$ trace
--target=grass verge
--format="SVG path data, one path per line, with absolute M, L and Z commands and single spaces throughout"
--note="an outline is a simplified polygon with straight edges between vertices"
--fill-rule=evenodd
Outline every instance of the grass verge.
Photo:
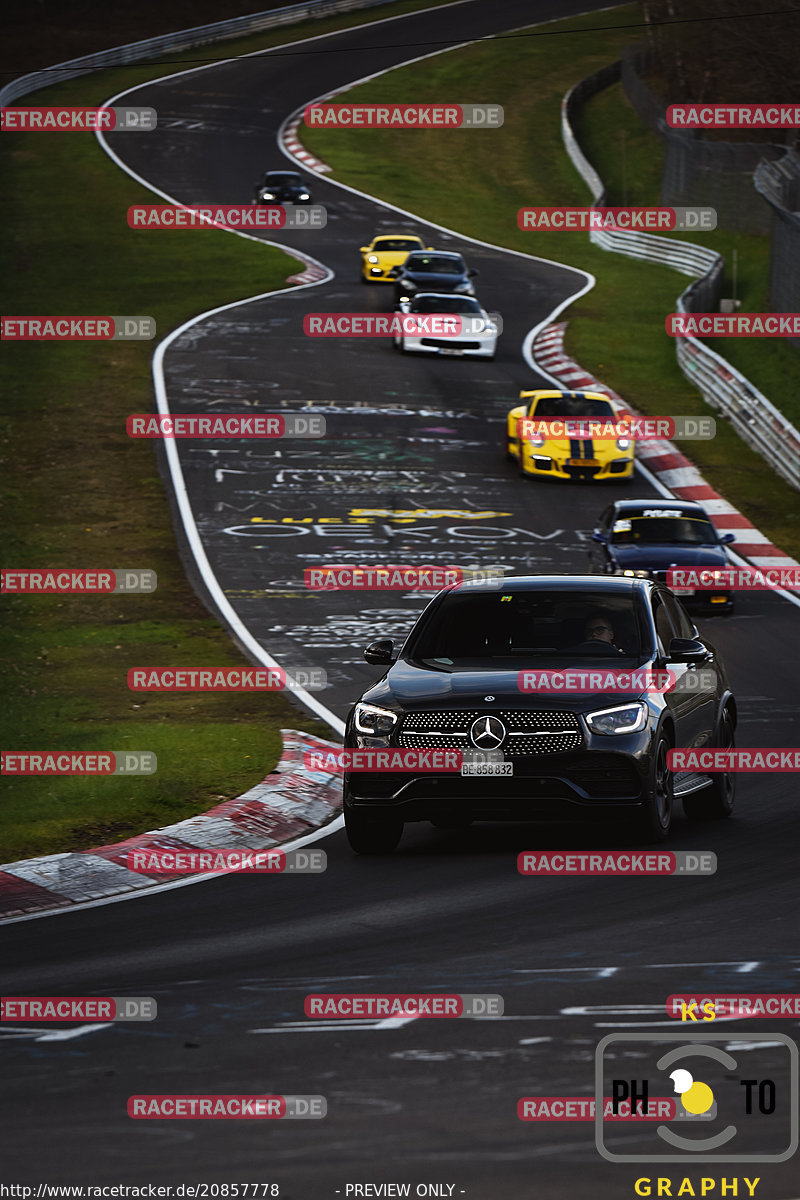
M 0 419 L 0 502 L 4 515 L 3 564 L 10 567 L 150 567 L 158 572 L 159 589 L 153 595 L 108 597 L 5 597 L 0 601 L 7 633 L 2 652 L 2 746 L 8 749 L 148 749 L 158 754 L 159 772 L 153 777 L 67 778 L 6 777 L 0 820 L 0 862 L 57 851 L 82 849 L 191 816 L 253 786 L 276 764 L 283 725 L 331 736 L 330 729 L 277 693 L 140 695 L 127 691 L 126 676 L 129 666 L 242 666 L 240 653 L 194 595 L 181 568 L 152 446 L 124 436 L 125 416 L 152 407 L 150 368 L 153 343 L 5 343 L 0 379 L 4 399 Z M 135 313 L 155 316 L 160 337 L 195 314 L 224 303 L 280 288 L 299 265 L 279 250 L 221 232 L 136 234 L 123 221 L 128 205 L 153 197 L 117 169 L 90 134 L 17 134 L 2 143 L 7 183 L 0 201 L 5 237 L 3 313 Z M 364 13 L 313 22 L 174 56 L 167 64 L 137 64 L 60 84 L 24 98 L 25 105 L 94 105 L 123 89 L 197 62 L 229 57 L 364 22 Z M 374 20 L 432 5 L 430 0 L 405 0 L 367 13 Z

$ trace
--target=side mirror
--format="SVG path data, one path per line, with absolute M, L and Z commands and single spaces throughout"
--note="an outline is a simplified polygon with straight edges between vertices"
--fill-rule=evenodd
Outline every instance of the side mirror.
M 467 272 L 468 277 L 473 278 L 479 276 L 479 270 L 475 268 L 470 268 Z
M 432 246 L 428 246 L 424 248 L 428 251 L 432 251 L 436 248 Z
M 719 540 L 721 544 L 729 544 L 735 541 L 735 535 L 732 533 L 726 533 L 721 536 Z
M 710 657 L 710 653 L 706 647 L 700 640 L 692 638 L 688 639 L 678 638 L 673 638 L 670 643 L 668 655 L 668 661 L 687 663 L 693 663 L 705 661 Z
M 363 254 L 368 252 L 370 248 L 370 247 L 367 246 L 363 246 L 359 248 L 359 252 Z
M 393 266 L 387 273 L 389 277 L 395 277 L 399 274 L 400 270 L 400 266 Z
M 602 533 L 599 529 L 595 529 L 592 533 L 591 537 L 593 541 L 603 544 L 607 544 L 608 538 L 606 534 Z
M 370 643 L 364 651 L 363 656 L 365 660 L 368 664 L 377 666 L 386 665 L 390 665 L 395 660 L 393 639 L 383 638 Z

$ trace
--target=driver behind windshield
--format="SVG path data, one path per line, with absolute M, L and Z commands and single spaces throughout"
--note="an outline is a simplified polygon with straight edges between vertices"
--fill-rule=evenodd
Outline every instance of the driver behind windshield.
M 621 654 L 625 652 L 615 645 L 614 629 L 608 616 L 602 612 L 596 612 L 587 617 L 584 629 L 584 638 L 587 643 L 596 641 L 603 642 L 613 647 Z

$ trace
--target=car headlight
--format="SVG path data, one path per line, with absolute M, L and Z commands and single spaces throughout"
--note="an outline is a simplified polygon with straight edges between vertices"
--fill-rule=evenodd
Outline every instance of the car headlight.
M 622 437 L 616 440 L 616 445 L 618 450 L 624 451 L 629 449 L 631 445 L 631 439 L 626 437 Z
M 600 710 L 585 715 L 586 724 L 592 732 L 607 735 L 619 735 L 637 732 L 645 728 L 648 717 L 648 709 L 646 704 L 640 700 L 633 703 Z
M 305 192 L 301 193 L 300 192 L 299 199 L 302 200 L 306 200 L 310 199 L 310 197 L 309 193 Z
M 275 198 L 273 193 L 265 191 L 259 193 L 261 199 L 270 200 Z
M 540 448 L 544 446 L 547 439 L 545 434 L 532 434 L 529 438 L 525 439 L 524 443 L 536 448 Z
M 617 573 L 627 577 L 644 578 L 650 578 L 650 571 L 642 569 L 638 570 L 626 569 L 617 568 Z
M 371 254 L 370 256 L 369 254 L 367 261 L 371 263 L 378 263 L 379 260 L 377 255 Z
M 397 721 L 397 713 L 369 704 L 360 702 L 355 707 L 355 728 L 360 733 L 384 736 L 391 733 Z
M 474 290 L 471 282 L 467 281 L 463 281 L 457 285 L 454 289 L 455 292 L 460 293 L 470 293 Z

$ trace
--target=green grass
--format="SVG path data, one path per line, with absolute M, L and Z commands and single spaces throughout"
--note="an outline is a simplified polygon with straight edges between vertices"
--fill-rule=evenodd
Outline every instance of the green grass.
M 595 275 L 598 285 L 564 314 L 570 321 L 566 346 L 577 360 L 646 414 L 709 415 L 707 406 L 681 373 L 663 321 L 690 280 L 668 268 L 639 263 L 591 246 L 586 235 L 519 231 L 516 214 L 522 206 L 588 204 L 588 190 L 563 150 L 560 129 L 560 101 L 569 87 L 617 58 L 636 32 L 610 28 L 636 18 L 637 8 L 627 7 L 542 26 L 529 38 L 496 39 L 397 69 L 351 91 L 347 97 L 363 103 L 452 99 L 501 103 L 506 123 L 497 131 L 416 131 L 301 129 L 302 142 L 334 168 L 333 177 L 466 235 L 582 268 Z M 775 542 L 795 557 L 800 557 L 800 496 L 776 474 L 720 419 L 712 442 L 686 442 L 681 447 L 708 480 Z M 591 102 L 579 134 L 586 137 L 585 152 L 611 187 L 618 203 L 621 192 L 621 129 L 626 133 L 628 203 L 658 203 L 659 146 L 614 89 Z M 710 344 L 734 361 L 781 408 L 786 396 L 800 394 L 800 355 L 773 340 L 718 339 Z M 739 296 L 745 309 L 765 309 L 768 240 L 718 231 L 696 240 L 727 253 L 739 249 Z M 577 32 L 591 22 L 592 32 Z
M 178 555 L 152 444 L 125 437 L 125 416 L 152 408 L 150 364 L 154 343 L 4 343 L 0 427 L 0 502 L 4 516 L 4 566 L 149 567 L 158 572 L 158 590 L 152 595 L 108 597 L 3 596 L 2 746 L 11 750 L 83 749 L 140 749 L 158 754 L 158 773 L 152 777 L 66 778 L 6 777 L 0 819 L 0 863 L 35 854 L 86 848 L 191 816 L 242 792 L 262 779 L 279 758 L 281 725 L 332 737 L 330 728 L 278 693 L 138 694 L 128 691 L 125 677 L 130 666 L 237 666 L 245 660 L 188 586 Z M 154 198 L 115 167 L 90 134 L 17 134 L 1 142 L 7 181 L 0 202 L 4 231 L 4 314 L 146 314 L 156 317 L 158 337 L 205 309 L 281 287 L 299 265 L 281 251 L 217 231 L 137 233 L 125 225 L 127 206 Z M 173 72 L 180 63 L 229 56 L 361 22 L 362 13 L 187 52 L 162 66 L 140 64 L 61 84 L 21 99 L 23 105 L 95 104 L 127 86 Z M 414 0 L 373 11 L 370 20 L 427 6 L 430 0 Z

